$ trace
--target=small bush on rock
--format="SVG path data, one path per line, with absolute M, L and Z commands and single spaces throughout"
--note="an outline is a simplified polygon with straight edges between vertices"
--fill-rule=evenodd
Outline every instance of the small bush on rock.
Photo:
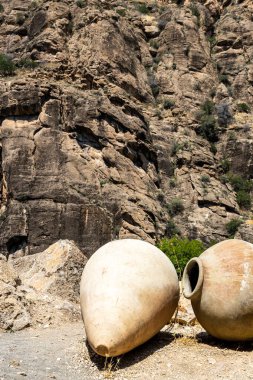
M 232 219 L 231 221 L 226 224 L 226 229 L 230 237 L 233 237 L 237 231 L 239 227 L 242 223 L 242 220 L 237 218 Z
M 218 140 L 218 127 L 214 114 L 215 107 L 213 102 L 211 100 L 207 100 L 202 104 L 199 115 L 198 116 L 200 120 L 199 129 L 198 127 L 198 132 L 202 137 L 206 139 L 210 142 L 217 142 Z
M 0 12 L 1 14 L 4 10 L 4 8 L 2 4 L 0 2 Z
M 143 14 L 148 14 L 150 12 L 146 4 L 138 4 L 137 7 L 136 7 L 139 12 Z
M 4 76 L 13 75 L 15 71 L 15 66 L 11 59 L 11 58 L 4 54 L 0 53 L 0 76 Z
M 31 59 L 27 58 L 23 58 L 19 60 L 16 65 L 18 68 L 35 69 L 38 65 L 39 64 L 35 61 Z
M 169 204 L 167 206 L 168 211 L 171 216 L 174 216 L 182 212 L 184 209 L 183 203 L 181 199 L 177 198 L 173 198 Z
M 169 219 L 171 220 L 168 220 L 166 227 L 165 235 L 168 237 L 171 237 L 175 235 L 179 235 L 181 234 L 179 229 L 173 221 L 173 220 Z
M 164 99 L 163 107 L 164 105 L 164 109 L 170 109 L 174 107 L 175 106 L 175 102 L 174 100 L 166 99 L 165 101 Z
M 243 190 L 239 190 L 241 191 L 238 191 L 236 196 L 237 202 L 240 207 L 244 209 L 249 210 L 251 209 L 251 198 L 250 194 Z
M 190 259 L 194 257 L 198 257 L 205 249 L 204 245 L 201 241 L 195 240 L 190 240 L 186 238 L 180 238 L 175 236 L 170 239 L 165 238 L 160 241 L 157 246 L 161 249 L 172 262 L 176 269 L 178 275 L 181 280 L 183 271 L 187 263 Z
M 246 113 L 250 113 L 250 106 L 248 104 L 244 103 L 239 103 L 237 106 L 238 111 L 241 112 Z
M 86 1 L 84 0 L 76 0 L 76 5 L 80 8 L 84 8 L 86 4 Z

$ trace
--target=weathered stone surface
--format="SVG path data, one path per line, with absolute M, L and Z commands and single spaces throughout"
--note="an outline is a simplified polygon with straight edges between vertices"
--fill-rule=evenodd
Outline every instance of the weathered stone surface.
M 72 242 L 67 240 L 60 240 L 49 247 L 46 251 L 29 256 L 15 258 L 16 254 L 10 255 L 8 262 L 2 255 L 0 261 L 0 306 L 1 310 L 0 319 L 0 329 L 16 331 L 29 326 L 35 326 L 41 324 L 52 324 L 79 319 L 80 315 L 79 304 L 79 285 L 82 272 L 87 260 L 86 256 L 80 252 L 76 245 Z
M 18 68 L 14 77 L 0 77 L 0 130 L 1 152 L 0 179 L 0 252 L 7 256 L 13 254 L 20 256 L 40 252 L 59 239 L 72 239 L 89 256 L 101 245 L 117 237 L 138 237 L 154 243 L 168 232 L 169 217 L 178 225 L 182 235 L 200 238 L 207 242 L 227 238 L 226 222 L 240 215 L 250 218 L 246 211 L 239 208 L 233 188 L 221 181 L 224 174 L 224 161 L 229 162 L 229 170 L 252 179 L 252 109 L 253 105 L 252 74 L 252 1 L 246 0 L 237 3 L 214 0 L 185 1 L 183 6 L 178 6 L 173 2 L 146 2 L 147 10 L 142 11 L 136 2 L 129 2 L 127 7 L 117 1 L 103 1 L 89 0 L 80 7 L 74 1 L 66 0 L 58 2 L 44 0 L 32 3 L 27 0 L 1 1 L 4 9 L 1 15 L 0 50 L 11 57 L 17 64 L 22 59 L 36 60 L 38 68 Z M 218 131 L 218 138 L 211 144 L 199 134 L 201 121 L 200 110 L 206 99 L 214 103 L 214 117 Z M 184 208 L 183 212 L 171 217 L 166 207 L 174 198 L 181 198 Z M 240 103 L 248 105 L 247 112 L 237 112 Z M 208 183 L 202 182 L 203 177 L 210 179 Z

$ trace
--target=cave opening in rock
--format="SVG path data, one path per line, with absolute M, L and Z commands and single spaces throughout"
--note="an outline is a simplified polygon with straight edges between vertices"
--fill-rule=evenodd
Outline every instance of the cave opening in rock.
M 27 245 L 28 240 L 27 237 L 27 236 L 18 235 L 14 235 L 16 236 L 11 237 L 6 244 L 8 255 L 12 254 L 18 251 L 18 250 L 24 250 Z

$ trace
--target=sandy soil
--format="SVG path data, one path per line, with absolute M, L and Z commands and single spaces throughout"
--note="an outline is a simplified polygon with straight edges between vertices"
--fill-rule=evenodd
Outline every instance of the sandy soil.
M 43 380 L 54 379 L 94 380 L 108 378 L 116 380 L 128 380 L 137 379 L 146 380 L 175 379 L 179 380 L 200 379 L 233 379 L 240 380 L 253 379 L 253 342 L 244 344 L 226 343 L 215 340 L 209 336 L 199 328 L 184 327 L 174 326 L 172 330 L 164 330 L 144 345 L 119 358 L 107 361 L 92 352 L 86 343 L 82 323 L 77 323 L 56 327 L 48 327 L 37 329 L 30 329 L 15 333 L 0 333 L 0 380 L 10 380 L 26 378 L 30 380 L 37 379 Z

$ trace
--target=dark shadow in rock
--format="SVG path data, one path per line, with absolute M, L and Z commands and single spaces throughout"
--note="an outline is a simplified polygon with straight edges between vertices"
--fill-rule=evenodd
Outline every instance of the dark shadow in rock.
M 239 342 L 227 341 L 216 338 L 210 335 L 206 332 L 201 332 L 196 335 L 196 338 L 198 342 L 204 344 L 221 349 L 226 349 L 235 351 L 248 352 L 249 352 L 253 351 L 253 341 L 245 341 Z
M 88 341 L 86 339 L 86 346 L 91 360 L 96 366 L 100 371 L 103 370 L 117 371 L 119 369 L 123 369 L 131 366 L 145 359 L 156 351 L 170 344 L 177 338 L 181 337 L 180 333 L 175 335 L 169 332 L 162 331 L 149 340 L 143 344 L 128 352 L 120 356 L 111 358 L 106 358 L 98 355 L 93 351 L 89 345 Z

